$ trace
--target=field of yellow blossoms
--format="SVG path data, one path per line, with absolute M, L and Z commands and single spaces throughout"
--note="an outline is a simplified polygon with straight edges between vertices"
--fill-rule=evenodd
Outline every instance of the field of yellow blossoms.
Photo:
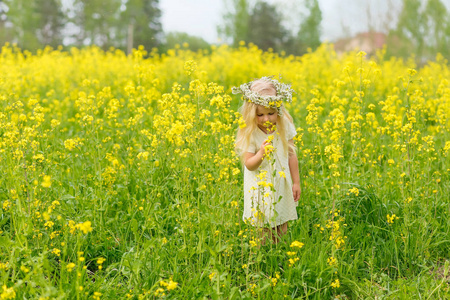
M 450 66 L 438 53 L 435 60 L 419 67 L 412 60 L 386 59 L 382 51 L 373 57 L 355 51 L 338 57 L 330 45 L 323 45 L 317 51 L 298 57 L 266 52 L 242 43 L 238 49 L 222 46 L 195 53 L 182 46 L 164 54 L 138 49 L 128 56 L 118 50 L 103 51 L 95 47 L 65 50 L 43 49 L 34 55 L 6 44 L 0 54 L 0 299 L 382 299 L 440 299 L 449 297 L 450 207 Z M 231 93 L 231 87 L 268 74 L 291 84 L 296 93 L 289 109 L 297 129 L 296 143 L 300 169 L 302 193 L 298 208 L 299 221 L 290 223 L 288 233 L 280 244 L 261 244 L 259 232 L 242 221 L 243 191 L 242 166 L 233 148 L 237 127 L 246 126 L 237 111 L 243 100 Z

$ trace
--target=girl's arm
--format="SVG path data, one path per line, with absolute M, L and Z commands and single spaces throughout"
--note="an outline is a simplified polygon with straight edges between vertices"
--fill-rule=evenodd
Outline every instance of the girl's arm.
M 301 191 L 300 184 L 300 180 L 298 164 L 298 159 L 295 152 L 291 149 L 289 149 L 289 167 L 291 176 L 293 183 L 292 189 L 293 193 L 294 201 L 298 201 L 300 197 Z M 289 139 L 289 144 L 293 146 L 294 142 L 292 138 L 290 141 Z
M 257 153 L 246 152 L 243 157 L 244 161 L 244 164 L 248 170 L 253 171 L 257 169 L 261 164 L 264 158 L 265 150 L 265 146 L 269 145 L 271 144 L 266 141 L 264 141 L 261 146 Z

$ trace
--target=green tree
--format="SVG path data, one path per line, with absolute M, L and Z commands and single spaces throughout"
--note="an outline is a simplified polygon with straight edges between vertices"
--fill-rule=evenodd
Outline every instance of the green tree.
M 62 45 L 63 40 L 63 36 L 62 32 L 66 21 L 65 15 L 62 10 L 62 5 L 60 0 L 36 0 L 37 6 L 37 12 L 39 15 L 39 23 L 36 29 L 36 33 L 42 45 L 49 45 L 55 48 L 60 45 Z
M 434 56 L 438 51 L 446 57 L 450 57 L 450 51 L 449 47 L 450 43 L 450 14 L 447 10 L 444 4 L 439 0 L 429 0 L 424 11 L 425 17 L 426 30 L 425 39 L 429 56 Z
M 239 41 L 248 41 L 249 27 L 249 21 L 250 13 L 249 15 L 250 6 L 248 0 L 231 0 L 225 2 L 225 4 L 231 4 L 232 7 L 224 14 L 223 19 L 223 25 L 218 27 L 218 32 L 219 36 L 226 40 L 231 39 L 233 45 L 238 47 Z
M 131 50 L 132 47 L 136 48 L 141 45 L 148 49 L 157 46 L 160 42 L 162 31 L 160 20 L 161 13 L 158 0 L 111 0 L 107 1 L 97 0 L 75 0 L 72 22 L 80 29 L 78 34 L 74 35 L 79 45 L 95 44 L 105 49 L 113 46 L 118 48 Z
M 33 46 L 31 48 L 36 48 L 39 43 L 36 36 L 31 32 L 36 25 L 36 15 L 34 12 L 35 8 L 34 1 L 30 2 L 23 0 L 4 0 L 3 2 L 6 7 L 5 10 L 6 22 L 11 26 L 9 30 L 10 34 L 14 37 L 9 41 L 17 44 L 20 48 L 30 48 L 31 44 Z
M 271 5 L 263 1 L 257 3 L 252 13 L 249 18 L 248 42 L 251 42 L 255 44 L 260 48 L 264 50 L 271 48 L 276 51 L 283 50 L 284 44 L 289 38 L 289 32 L 282 26 L 282 16 L 277 10 L 275 5 Z
M 425 22 L 424 16 L 421 10 L 421 0 L 403 0 L 403 7 L 399 17 L 396 29 L 390 32 L 390 35 L 388 41 L 390 48 L 391 54 L 406 57 L 415 52 L 416 57 L 420 60 L 422 59 L 424 46 Z
M 121 46 L 121 41 L 117 41 L 117 28 L 121 25 L 120 20 L 120 8 L 122 4 L 121 0 L 110 0 L 106 1 L 98 0 L 75 0 L 73 8 L 73 16 L 71 20 L 79 30 L 75 36 L 78 45 L 82 45 L 95 44 L 106 49 L 111 46 Z
M 123 23 L 120 28 L 121 33 L 120 36 L 127 36 L 128 48 L 133 47 L 135 48 L 142 45 L 147 49 L 158 46 L 160 42 L 162 34 L 162 28 L 160 20 L 161 14 L 159 7 L 159 0 L 129 0 L 125 2 L 125 9 L 121 17 Z
M 19 47 L 30 50 L 34 50 L 45 45 L 57 46 L 62 43 L 62 30 L 64 26 L 64 15 L 62 11 L 62 5 L 60 0 L 4 0 L 1 4 L 2 8 L 0 8 L 3 12 L 1 17 L 3 26 L 0 25 L 0 30 L 2 30 L 5 41 L 17 43 Z M 9 28 L 6 27 L 6 23 L 9 23 Z
M 300 28 L 298 32 L 298 49 L 300 55 L 306 52 L 308 48 L 315 50 L 321 43 L 321 30 L 322 14 L 319 5 L 318 0 L 306 0 L 306 7 L 309 11 L 309 15 L 304 18 L 300 24 Z
M 433 59 L 438 52 L 441 52 L 444 56 L 448 58 L 450 54 L 448 45 L 450 44 L 450 16 L 445 6 L 440 0 L 428 0 L 425 4 L 418 0 L 403 0 L 403 7 L 399 17 L 397 27 L 389 33 L 388 40 L 388 54 L 403 57 L 408 57 L 412 54 L 414 54 L 418 63 L 422 63 L 429 59 Z
M 11 35 L 7 27 L 6 28 L 7 10 L 8 8 L 5 3 L 1 0 L 0 1 L 0 45 L 3 45 L 5 42 L 10 41 L 11 37 Z

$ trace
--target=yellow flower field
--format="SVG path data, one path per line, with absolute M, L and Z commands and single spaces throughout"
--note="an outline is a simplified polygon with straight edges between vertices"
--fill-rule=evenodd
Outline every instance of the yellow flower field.
M 7 44 L 0 51 L 0 299 L 161 299 L 321 299 L 396 298 L 425 296 L 438 299 L 448 297 L 450 184 L 450 66 L 441 55 L 419 68 L 411 61 L 384 57 L 383 50 L 372 58 L 359 51 L 337 56 L 331 45 L 324 44 L 317 51 L 298 57 L 266 52 L 242 43 L 238 50 L 222 45 L 207 52 L 192 52 L 182 47 L 163 53 L 138 49 L 128 56 L 116 49 L 105 52 L 95 47 L 67 50 L 45 48 L 34 55 Z M 233 149 L 237 127 L 245 125 L 238 112 L 242 100 L 231 92 L 231 87 L 269 74 L 291 84 L 296 93 L 288 107 L 297 128 L 296 142 L 302 189 L 298 210 L 299 220 L 291 223 L 281 244 L 261 245 L 259 231 L 242 221 L 243 192 L 241 163 Z

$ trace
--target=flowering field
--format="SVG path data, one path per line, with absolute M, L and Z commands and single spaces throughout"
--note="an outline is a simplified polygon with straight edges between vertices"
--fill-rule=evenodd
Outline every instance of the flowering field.
M 96 48 L 65 51 L 45 49 L 36 54 L 22 52 L 12 46 L 2 47 L 0 58 L 0 299 L 6 299 L 160 299 L 286 299 L 428 298 L 435 299 L 449 297 L 450 209 L 450 66 L 441 56 L 418 69 L 412 60 L 384 59 L 382 52 L 371 58 L 355 51 L 338 58 L 330 45 L 324 45 L 315 52 L 299 57 L 265 53 L 252 46 L 242 45 L 238 50 L 222 46 L 207 53 L 194 53 L 183 48 L 171 50 L 166 54 L 136 50 L 129 56 L 115 50 L 104 52 Z M 259 232 L 242 221 L 243 191 L 241 164 L 234 151 L 234 138 L 238 126 L 246 126 L 237 112 L 242 100 L 231 94 L 231 87 L 264 75 L 272 75 L 291 85 L 297 93 L 288 107 L 297 128 L 296 142 L 302 190 L 298 208 L 299 221 L 289 223 L 288 233 L 280 244 L 261 245 Z

